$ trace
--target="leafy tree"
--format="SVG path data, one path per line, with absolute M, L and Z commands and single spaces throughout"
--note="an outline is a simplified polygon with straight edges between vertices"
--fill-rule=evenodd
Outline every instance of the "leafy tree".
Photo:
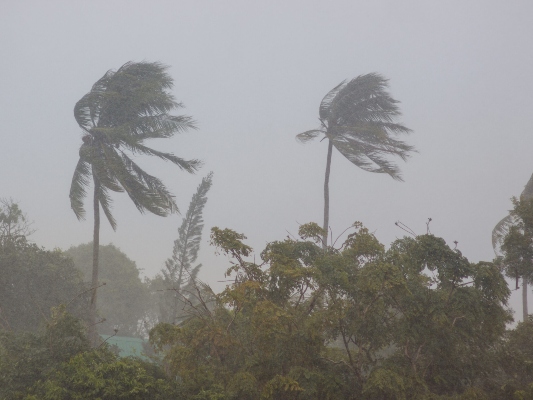
M 215 298 L 216 306 L 211 309 L 200 304 L 181 325 L 159 324 L 151 333 L 151 342 L 164 352 L 167 369 L 180 381 L 184 395 L 194 398 L 263 399 L 407 399 L 452 398 L 488 394 L 483 379 L 495 369 L 495 348 L 499 343 L 511 318 L 506 306 L 509 290 L 497 266 L 490 263 L 471 264 L 460 252 L 449 248 L 442 239 L 427 235 L 399 240 L 387 251 L 368 230 L 358 224 L 340 247 L 322 249 L 323 229 L 314 223 L 301 226 L 299 238 L 270 243 L 261 254 L 262 264 L 246 261 L 253 250 L 243 242 L 244 236 L 228 229 L 212 228 L 212 243 L 234 259 L 226 274 L 234 275 L 234 283 Z
M 530 316 L 523 322 L 519 322 L 515 328 L 507 332 L 504 343 L 500 349 L 500 366 L 504 373 L 504 379 L 500 379 L 499 385 L 504 393 L 513 394 L 517 392 L 521 393 L 513 397 L 509 396 L 507 398 L 514 398 L 529 399 L 533 398 L 533 318 Z M 502 394 L 501 398 L 505 398 Z
M 24 236 L 16 234 L 9 240 L 0 240 L 0 330 L 18 331 L 35 331 L 46 317 L 50 308 L 66 303 L 70 312 L 80 317 L 86 315 L 88 302 L 86 288 L 80 273 L 74 266 L 72 260 L 59 250 L 48 251 L 28 242 Z
M 169 138 L 180 132 L 195 128 L 192 119 L 186 116 L 174 116 L 168 113 L 182 106 L 169 91 L 173 85 L 173 80 L 166 72 L 166 67 L 159 63 L 142 62 L 138 63 L 128 62 L 116 71 L 109 70 L 74 107 L 74 116 L 84 134 L 79 152 L 80 157 L 74 173 L 70 190 L 71 207 L 78 219 L 83 219 L 85 215 L 83 203 L 91 178 L 93 182 L 93 200 L 94 218 L 92 292 L 90 307 L 89 338 L 96 344 L 96 308 L 99 266 L 98 262 L 100 217 L 100 206 L 113 229 L 116 229 L 116 222 L 111 212 L 111 199 L 109 191 L 126 192 L 140 212 L 148 211 L 162 217 L 178 210 L 173 197 L 162 182 L 157 178 L 147 173 L 132 159 L 131 154 L 137 154 L 155 156 L 176 164 L 179 168 L 191 173 L 197 170 L 200 164 L 197 160 L 188 161 L 169 153 L 161 152 L 146 146 L 144 142 L 149 139 Z
M 24 398 L 28 400 L 35 400 L 43 398 L 64 399 L 109 399 L 142 400 L 146 399 L 163 400 L 174 398 L 182 398 L 174 383 L 166 377 L 163 370 L 156 365 L 133 357 L 120 358 L 105 348 L 77 354 L 68 361 L 63 363 L 46 376 L 46 380 L 39 381 L 29 390 L 31 394 Z
M 304 362 L 306 366 L 315 361 L 319 362 L 320 334 L 314 338 L 307 334 L 302 314 L 282 308 L 287 303 L 280 298 L 276 304 L 267 291 L 267 276 L 256 264 L 244 262 L 244 258 L 250 254 L 251 249 L 240 241 L 244 237 L 232 231 L 213 228 L 212 240 L 223 251 L 234 256 L 235 264 L 231 270 L 237 274 L 235 285 L 216 297 L 218 306 L 212 309 L 201 304 L 191 312 L 191 317 L 180 325 L 160 324 L 151 332 L 152 341 L 160 348 L 171 346 L 166 357 L 170 373 L 179 377 L 184 394 L 201 398 L 253 399 L 260 398 L 294 398 L 302 389 L 295 378 L 288 371 Z M 308 374 L 308 370 L 298 369 L 293 374 Z M 300 283 L 298 276 L 293 275 L 294 286 Z M 317 378 L 314 373 L 310 378 Z
M 98 316 L 104 320 L 97 324 L 98 333 L 110 335 L 114 334 L 116 328 L 120 336 L 140 336 L 143 332 L 141 322 L 148 307 L 149 299 L 147 285 L 141 281 L 136 263 L 114 245 L 110 244 L 105 246 L 100 245 L 99 252 L 99 262 L 103 266 L 100 279 L 105 285 L 101 286 L 97 302 Z M 82 272 L 85 281 L 90 282 L 92 270 L 92 255 L 93 243 L 86 243 L 69 249 L 64 253 L 72 258 L 76 267 Z
M 0 242 L 4 243 L 7 241 L 16 241 L 25 238 L 33 233 L 30 227 L 31 223 L 19 207 L 19 205 L 11 199 L 4 198 L 0 198 Z
M 429 235 L 424 235 L 413 239 L 403 239 L 394 243 L 388 253 L 390 262 L 399 268 L 406 280 L 407 294 L 394 298 L 395 308 L 402 315 L 394 324 L 394 342 L 398 351 L 384 363 L 388 369 L 404 375 L 404 381 L 411 383 L 407 398 L 415 393 L 428 393 L 454 395 L 470 391 L 490 393 L 483 385 L 484 378 L 495 371 L 494 348 L 504 335 L 506 324 L 512 321 L 511 311 L 506 307 L 510 291 L 497 265 L 485 262 L 472 264 L 457 250 L 450 249 L 442 239 Z
M 167 379 L 162 369 L 158 366 L 133 357 L 119 358 L 104 344 L 95 349 L 91 349 L 82 322 L 65 312 L 65 306 L 52 309 L 52 315 L 42 329 L 35 333 L 14 334 L 7 332 L 0 332 L 0 398 L 5 399 L 24 399 L 28 400 L 41 399 L 164 399 L 181 397 L 175 389 L 175 383 Z
M 187 212 L 178 231 L 178 238 L 175 240 L 172 257 L 168 259 L 162 272 L 151 281 L 152 290 L 157 292 L 157 305 L 159 309 L 159 316 L 158 321 L 175 324 L 181 321 L 186 314 L 182 311 L 188 307 L 190 302 L 195 302 L 195 283 L 197 275 L 202 265 L 194 265 L 197 258 L 201 240 L 203 226 L 203 209 L 207 201 L 207 194 L 212 184 L 212 173 L 209 173 L 201 182 L 192 198 Z
M 40 380 L 44 380 L 48 374 L 55 370 L 61 363 L 66 362 L 73 356 L 89 349 L 89 344 L 85 335 L 85 329 L 81 321 L 66 312 L 66 307 L 63 305 L 52 309 L 51 315 L 37 332 L 18 332 L 0 331 L 0 399 L 22 399 L 28 392 L 29 388 Z
M 323 238 L 323 248 L 327 246 L 327 234 L 329 227 L 329 182 L 332 153 L 333 146 L 345 157 L 356 166 L 366 171 L 389 174 L 394 180 L 402 180 L 397 166 L 390 160 L 390 156 L 398 156 L 404 160 L 414 151 L 413 147 L 394 137 L 398 135 L 409 133 L 409 129 L 395 121 L 396 117 L 400 115 L 400 111 L 395 100 L 387 92 L 388 81 L 381 75 L 374 73 L 361 75 L 347 82 L 343 81 L 329 92 L 323 99 L 320 105 L 319 112 L 320 128 L 301 133 L 296 136 L 299 141 L 305 143 L 321 135 L 328 141 L 328 147 L 324 189 L 324 219 L 323 228 L 325 232 Z

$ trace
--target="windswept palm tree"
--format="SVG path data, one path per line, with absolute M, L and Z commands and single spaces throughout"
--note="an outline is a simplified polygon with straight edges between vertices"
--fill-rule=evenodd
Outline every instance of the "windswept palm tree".
M 387 91 L 388 81 L 376 72 L 356 77 L 350 81 L 344 81 L 330 91 L 323 99 L 320 105 L 319 114 L 320 128 L 301 133 L 296 136 L 299 141 L 305 143 L 323 134 L 323 139 L 327 139 L 328 149 L 324 188 L 324 228 L 323 244 L 326 248 L 329 224 L 329 180 L 331 165 L 332 149 L 334 147 L 353 164 L 366 171 L 378 173 L 386 173 L 396 180 L 402 180 L 398 166 L 390 161 L 390 156 L 398 156 L 405 161 L 415 148 L 396 138 L 397 135 L 410 133 L 410 129 L 394 121 L 401 113 L 397 105 L 398 101 L 394 100 Z
M 94 84 L 90 92 L 81 98 L 74 107 L 74 115 L 83 133 L 78 162 L 73 175 L 70 193 L 71 206 L 78 219 L 85 219 L 84 200 L 92 179 L 94 191 L 93 195 L 94 223 L 92 289 L 89 317 L 89 338 L 96 344 L 96 302 L 98 282 L 98 267 L 100 206 L 112 228 L 116 231 L 116 222 L 111 212 L 111 201 L 110 192 L 126 192 L 141 213 L 148 211 L 161 217 L 179 211 L 174 199 L 161 180 L 147 173 L 132 159 L 132 155 L 146 155 L 155 156 L 175 164 L 181 169 L 193 174 L 200 166 L 199 160 L 185 160 L 171 153 L 161 152 L 146 146 L 145 141 L 149 139 L 169 138 L 180 132 L 195 128 L 193 119 L 187 116 L 173 116 L 169 112 L 182 106 L 169 91 L 173 85 L 173 81 L 166 71 L 167 67 L 159 63 L 139 62 L 128 62 L 116 71 L 110 70 Z

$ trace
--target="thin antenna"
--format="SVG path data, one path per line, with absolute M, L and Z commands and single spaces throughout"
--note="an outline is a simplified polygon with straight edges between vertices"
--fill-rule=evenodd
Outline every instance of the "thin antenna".
M 416 233 L 410 228 L 406 225 L 401 222 L 402 221 L 398 221 L 394 223 L 396 224 L 395 225 L 406 232 L 414 237 L 417 237 Z
M 347 231 L 354 226 L 352 225 L 347 228 L 342 232 L 341 233 L 335 240 L 332 245 L 332 247 L 334 247 L 339 238 Z

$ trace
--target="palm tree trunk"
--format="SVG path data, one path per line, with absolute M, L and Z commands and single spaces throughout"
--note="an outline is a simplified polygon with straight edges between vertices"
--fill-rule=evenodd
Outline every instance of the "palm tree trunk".
M 327 245 L 327 241 L 329 228 L 329 181 L 331 165 L 332 151 L 333 144 L 330 138 L 328 141 L 328 149 L 326 170 L 325 174 L 324 191 L 324 220 L 323 227 L 324 231 L 323 238 L 323 248 L 325 249 Z
M 523 322 L 527 322 L 528 318 L 528 307 L 527 294 L 528 286 L 527 281 L 525 277 L 523 277 L 522 284 L 522 294 L 523 314 Z
M 99 265 L 99 240 L 100 218 L 98 195 L 99 182 L 93 173 L 94 181 L 94 197 L 93 201 L 94 211 L 94 220 L 93 243 L 93 265 L 91 286 L 92 290 L 89 313 L 89 325 L 88 334 L 91 345 L 95 348 L 98 344 L 98 340 L 96 325 L 96 309 Z

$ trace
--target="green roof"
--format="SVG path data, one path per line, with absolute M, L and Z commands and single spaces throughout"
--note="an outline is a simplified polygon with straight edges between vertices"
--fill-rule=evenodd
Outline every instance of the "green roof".
M 107 335 L 100 335 L 105 342 L 111 346 L 116 345 L 119 350 L 119 357 L 126 357 L 133 356 L 148 360 L 148 358 L 144 355 L 144 351 L 143 344 L 146 343 L 146 340 L 140 338 L 128 337 L 115 336 Z

